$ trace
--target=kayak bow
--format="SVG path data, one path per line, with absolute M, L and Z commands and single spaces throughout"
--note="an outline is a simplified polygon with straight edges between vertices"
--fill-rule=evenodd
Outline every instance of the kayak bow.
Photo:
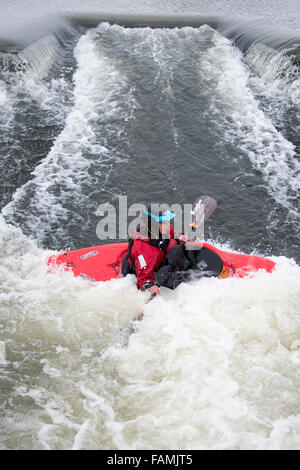
M 48 260 L 49 272 L 61 267 L 67 271 L 72 271 L 75 277 L 79 276 L 90 281 L 104 282 L 121 276 L 121 268 L 123 260 L 128 250 L 128 243 L 116 243 L 85 248 L 61 253 L 50 256 Z M 219 278 L 236 277 L 242 278 L 254 273 L 263 270 L 270 273 L 274 270 L 276 263 L 269 259 L 263 257 L 223 251 L 208 243 L 194 242 L 188 242 L 194 245 L 205 248 L 212 251 L 220 257 L 223 263 L 223 268 Z

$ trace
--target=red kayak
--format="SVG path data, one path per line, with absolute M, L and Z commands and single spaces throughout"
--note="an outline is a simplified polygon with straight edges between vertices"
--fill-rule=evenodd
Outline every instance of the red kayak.
M 73 272 L 74 276 L 78 276 L 91 281 L 107 281 L 111 279 L 120 277 L 121 268 L 124 257 L 128 250 L 128 243 L 118 243 L 116 244 L 102 245 L 75 250 L 53 255 L 49 258 L 48 263 L 50 270 L 63 266 L 65 270 L 69 270 Z M 202 246 L 206 249 L 206 252 L 213 252 L 222 263 L 222 269 L 218 277 L 223 278 L 238 276 L 242 278 L 247 276 L 251 273 L 263 270 L 270 273 L 274 270 L 276 263 L 269 259 L 257 256 L 228 252 L 220 250 L 208 243 L 192 242 L 192 244 Z

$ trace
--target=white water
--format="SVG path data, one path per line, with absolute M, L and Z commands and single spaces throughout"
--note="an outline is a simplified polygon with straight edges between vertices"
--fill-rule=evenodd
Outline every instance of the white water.
M 283 136 L 274 126 L 272 122 L 262 111 L 249 86 L 250 80 L 250 75 L 249 71 L 243 62 L 243 57 L 240 51 L 225 38 L 215 33 L 214 40 L 215 46 L 209 49 L 208 53 L 200 58 L 200 83 L 209 95 L 214 97 L 212 105 L 206 116 L 213 114 L 225 135 L 226 140 L 234 144 L 240 151 L 241 157 L 246 154 L 255 169 L 260 171 L 266 184 L 267 191 L 274 200 L 284 207 L 289 210 L 289 215 L 293 217 L 298 221 L 299 217 L 298 209 L 300 185 L 300 164 L 296 156 L 294 145 Z M 269 68 L 273 67 L 269 63 Z
M 8 449 L 298 449 L 300 444 L 299 368 L 300 362 L 300 268 L 291 260 L 277 257 L 278 267 L 272 275 L 261 273 L 249 279 L 208 279 L 181 286 L 174 292 L 163 290 L 162 295 L 145 308 L 145 317 L 125 348 L 121 346 L 121 330 L 130 324 L 146 295 L 137 291 L 133 277 L 94 285 L 65 273 L 47 275 L 46 260 L 50 253 L 37 248 L 36 243 L 0 219 L 0 340 L 5 344 L 6 360 L 0 367 L 2 392 L 0 448 Z M 81 38 L 76 50 L 78 70 L 75 76 L 74 105 L 66 121 L 66 126 L 46 158 L 35 170 L 33 180 L 19 190 L 4 211 L 7 217 L 24 212 L 36 240 L 42 239 L 49 227 L 49 221 L 69 215 L 63 203 L 72 190 L 75 204 L 83 204 L 81 188 L 90 164 L 89 151 L 107 160 L 106 145 L 96 133 L 90 115 L 98 120 L 102 113 L 127 119 L 134 106 L 126 78 L 108 58 L 95 49 L 94 31 Z M 199 86 L 208 86 L 216 98 L 213 111 L 220 125 L 225 125 L 220 116 L 227 116 L 235 130 L 228 126 L 228 140 L 242 141 L 244 154 L 262 174 L 270 195 L 293 213 L 299 182 L 293 147 L 275 128 L 270 119 L 261 112 L 248 82 L 252 76 L 238 51 L 217 34 L 210 54 L 199 61 Z M 53 109 L 64 83 L 51 82 L 50 88 L 39 86 L 27 76 L 28 91 L 46 107 Z M 13 106 L 8 89 L 3 85 L 0 92 L 2 106 Z M 121 110 L 113 97 L 123 93 L 126 106 Z
M 163 290 L 162 295 L 146 307 L 144 320 L 139 323 L 137 332 L 130 337 L 128 347 L 121 347 L 120 330 L 130 324 L 147 295 L 137 291 L 133 277 L 94 285 L 65 273 L 46 274 L 46 260 L 49 253 L 40 250 L 16 229 L 1 220 L 1 287 L 0 304 L 2 328 L 1 340 L 6 344 L 6 363 L 1 365 L 2 385 L 8 390 L 4 399 L 5 414 L 1 419 L 1 448 L 68 449 L 297 449 L 300 442 L 300 394 L 299 390 L 300 340 L 299 306 L 300 298 L 300 268 L 286 258 L 277 258 L 278 266 L 273 275 L 262 273 L 248 279 L 208 279 L 181 286 L 175 291 Z
M 74 76 L 74 107 L 69 111 L 64 130 L 56 139 L 49 155 L 33 170 L 33 178 L 15 192 L 9 204 L 1 212 L 9 222 L 21 217 L 26 233 L 33 233 L 41 243 L 49 233 L 49 221 L 56 230 L 72 218 L 79 225 L 83 221 L 79 213 L 75 214 L 70 208 L 80 207 L 85 210 L 95 211 L 97 205 L 90 198 L 96 188 L 110 192 L 112 197 L 118 196 L 112 188 L 106 188 L 112 166 L 126 161 L 127 157 L 107 147 L 107 132 L 111 136 L 110 141 L 117 141 L 137 105 L 133 96 L 133 90 L 123 70 L 101 50 L 100 34 L 105 35 L 108 30 L 125 38 L 137 36 L 136 53 L 140 44 L 151 43 L 154 63 L 159 65 L 159 76 L 155 79 L 166 82 L 164 92 L 172 96 L 172 68 L 165 56 L 162 61 L 159 43 L 164 35 L 168 38 L 180 42 L 181 34 L 212 36 L 211 47 L 199 56 L 199 89 L 212 103 L 205 115 L 208 120 L 214 115 L 214 124 L 219 127 L 226 140 L 240 150 L 240 158 L 247 157 L 255 169 L 262 173 L 268 194 L 288 211 L 297 226 L 299 218 L 298 199 L 300 188 L 300 164 L 295 154 L 294 145 L 283 136 L 261 109 L 250 87 L 252 83 L 250 72 L 244 63 L 242 54 L 231 42 L 205 25 L 198 30 L 186 28 L 165 33 L 161 30 L 126 30 L 120 27 L 103 24 L 80 38 L 75 50 L 78 68 Z M 48 87 L 42 83 L 36 86 L 34 69 L 25 82 L 27 89 L 33 98 L 41 103 L 45 110 L 52 108 L 52 114 L 60 102 L 58 98 L 67 83 L 63 80 L 52 80 Z M 290 95 L 297 97 L 296 80 L 285 94 L 287 103 Z M 101 133 L 97 129 L 105 119 L 112 122 L 110 129 L 106 124 Z M 177 146 L 177 132 L 175 126 L 172 131 Z M 257 65 L 249 53 L 248 62 Z M 266 88 L 261 81 L 259 85 L 265 92 Z M 40 77 L 44 71 L 43 66 L 39 72 Z
M 49 219 L 53 225 L 60 225 L 71 218 L 75 220 L 76 216 L 68 207 L 79 207 L 95 210 L 96 206 L 91 201 L 91 188 L 88 197 L 84 192 L 85 187 L 93 188 L 97 182 L 97 177 L 101 177 L 102 190 L 109 175 L 109 169 L 111 162 L 121 162 L 126 156 L 119 156 L 109 151 L 106 145 L 106 136 L 98 135 L 96 130 L 100 123 L 106 119 L 112 122 L 112 132 L 121 133 L 121 127 L 124 121 L 128 120 L 134 104 L 126 77 L 119 72 L 117 67 L 96 46 L 97 31 L 93 30 L 81 37 L 76 47 L 75 54 L 79 66 L 74 76 L 75 87 L 74 92 L 74 106 L 67 117 L 65 128 L 55 141 L 51 150 L 45 159 L 33 171 L 33 178 L 15 192 L 11 201 L 1 212 L 9 220 L 13 220 L 16 213 L 25 218 L 24 225 L 30 233 L 35 233 L 35 238 L 42 241 L 49 230 Z M 39 87 L 34 97 L 41 95 L 44 107 L 48 103 L 44 96 L 44 90 Z M 77 224 L 83 222 L 78 214 Z M 98 173 L 102 165 L 103 174 Z M 101 188 L 97 185 L 97 192 Z M 28 216 L 28 206 L 30 210 Z

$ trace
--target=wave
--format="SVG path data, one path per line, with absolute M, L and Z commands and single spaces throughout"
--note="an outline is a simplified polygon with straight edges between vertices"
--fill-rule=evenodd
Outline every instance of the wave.
M 0 191 L 1 195 L 1 208 L 8 203 L 16 189 L 30 179 L 30 174 L 49 150 L 56 135 L 60 133 L 72 105 L 73 93 L 73 85 L 71 80 L 74 67 L 69 44 L 62 51 L 55 36 L 50 35 L 29 46 L 19 53 L 0 53 L 0 112 L 1 158 L 0 165 L 1 171 L 5 177 Z
M 8 221 L 20 223 L 27 234 L 34 234 L 43 246 L 59 247 L 59 240 L 65 240 L 65 225 L 79 226 L 84 223 L 86 210 L 93 213 L 96 208 L 97 192 L 111 200 L 118 196 L 120 189 L 120 183 L 116 186 L 110 179 L 111 171 L 117 164 L 127 162 L 127 156 L 122 147 L 118 147 L 122 133 L 138 109 L 135 79 L 129 66 L 132 60 L 140 62 L 146 46 L 157 71 L 152 92 L 158 85 L 167 99 L 167 104 L 174 116 L 173 75 L 177 63 L 167 52 L 171 44 L 185 47 L 185 38 L 197 41 L 201 37 L 204 42 L 200 47 L 200 56 L 198 70 L 199 82 L 195 84 L 206 99 L 211 111 L 209 115 L 204 113 L 207 126 L 211 122 L 219 128 L 218 141 L 227 143 L 240 154 L 238 160 L 247 157 L 255 169 L 261 173 L 268 193 L 275 201 L 286 209 L 290 217 L 298 224 L 297 204 L 299 187 L 299 168 L 294 145 L 277 130 L 272 121 L 260 108 L 260 104 L 249 86 L 250 73 L 243 62 L 244 56 L 231 42 L 209 27 L 203 26 L 198 30 L 190 28 L 179 30 L 157 30 L 156 37 L 150 29 L 127 29 L 102 23 L 98 29 L 88 31 L 80 39 L 74 52 L 79 66 L 75 75 L 74 106 L 67 117 L 64 130 L 57 138 L 49 154 L 33 171 L 32 179 L 17 190 L 12 199 L 2 212 Z M 130 58 L 127 50 L 128 64 L 121 63 L 111 50 L 105 50 L 101 44 L 101 36 L 104 42 L 115 37 L 117 41 L 130 41 L 134 50 L 129 53 L 138 56 Z M 171 130 L 174 143 L 178 147 L 178 135 L 176 127 L 172 120 Z M 166 51 L 161 51 L 162 45 L 156 41 L 165 41 Z M 193 64 L 196 57 L 190 57 Z
M 24 12 L 22 18 L 15 16 L 16 17 L 7 18 L 7 22 L 2 22 L 0 34 L 0 51 L 7 52 L 17 53 L 48 36 L 55 36 L 56 38 L 62 45 L 72 37 L 74 33 L 74 27 L 65 14 L 50 14 L 33 18 Z
M 10 68 L 23 68 L 23 55 L 27 64 L 32 62 L 33 67 L 37 67 L 37 62 L 44 60 L 48 61 L 47 37 L 54 38 L 62 46 L 74 36 L 80 28 L 96 28 L 100 22 L 119 25 L 128 28 L 146 27 L 155 28 L 174 28 L 191 27 L 198 28 L 204 25 L 208 25 L 232 41 L 245 52 L 253 45 L 261 43 L 274 49 L 287 49 L 294 44 L 299 45 L 300 41 L 300 32 L 279 27 L 267 27 L 249 19 L 245 20 L 215 15 L 183 14 L 166 14 L 162 13 L 158 15 L 146 13 L 130 14 L 107 12 L 96 12 L 92 13 L 80 12 L 72 13 L 67 11 L 60 15 L 51 15 L 31 20 L 24 18 L 22 22 L 19 21 L 17 26 L 11 26 L 10 30 L 2 33 L 2 39 L 0 39 L 0 49 L 9 54 L 11 50 L 15 57 L 9 56 Z M 29 49 L 33 43 L 40 44 L 37 51 Z M 25 47 L 28 51 L 18 57 L 18 52 L 24 51 Z
M 260 43 L 258 43 L 249 48 L 245 56 L 247 64 L 262 78 L 267 82 L 271 83 L 271 91 L 272 95 L 279 99 L 281 104 L 283 104 L 284 99 L 287 104 L 289 100 L 296 105 L 300 105 L 300 91 L 299 70 L 299 66 L 297 62 L 296 52 L 296 48 L 292 47 L 281 51 L 277 51 Z M 284 95 L 280 100 L 280 96 L 284 91 Z
M 128 347 L 122 347 L 122 329 L 130 325 L 139 307 L 148 297 L 137 289 L 133 276 L 92 285 L 65 272 L 47 273 L 46 261 L 51 252 L 37 246 L 66 247 L 80 231 L 83 243 L 87 237 L 87 220 L 97 204 L 97 193 L 111 201 L 121 192 L 115 177 L 110 182 L 112 167 L 122 166 L 129 158 L 122 146 L 117 146 L 141 105 L 140 95 L 136 94 L 135 67 L 129 72 L 130 60 L 139 62 L 138 71 L 150 76 L 150 90 L 157 90 L 159 105 L 153 112 L 169 106 L 171 115 L 199 96 L 205 105 L 198 111 L 202 127 L 196 135 L 206 136 L 213 123 L 218 134 L 212 139 L 222 148 L 237 149 L 237 166 L 245 158 L 249 163 L 249 172 L 258 171 L 269 195 L 297 221 L 296 205 L 299 192 L 299 166 L 294 145 L 278 128 L 282 112 L 298 105 L 297 62 L 287 49 L 275 51 L 270 45 L 248 41 L 244 55 L 231 42 L 209 27 L 198 30 L 131 30 L 102 24 L 95 30 L 84 32 L 74 51 L 77 64 L 73 86 L 63 76 L 45 81 L 57 59 L 61 45 L 55 34 L 44 34 L 39 43 L 31 44 L 0 56 L 0 107 L 12 116 L 18 106 L 17 91 L 22 89 L 20 115 L 38 100 L 49 124 L 49 109 L 63 128 L 53 138 L 53 146 L 35 167 L 31 179 L 18 188 L 0 218 L 0 287 L 1 348 L 5 346 L 5 362 L 0 363 L 2 385 L 0 395 L 5 415 L 1 420 L 0 447 L 6 449 L 223 449 L 298 449 L 300 436 L 299 379 L 300 349 L 299 336 L 300 268 L 291 258 L 273 257 L 279 265 L 273 274 L 260 273 L 248 279 L 206 279 L 179 286 L 175 291 L 162 290 L 162 295 L 146 306 L 144 319 L 129 340 Z M 122 62 L 106 45 L 121 38 L 129 46 Z M 174 146 L 180 148 L 180 127 L 161 114 L 158 126 L 166 119 Z M 183 69 L 180 54 L 191 59 L 187 70 L 193 83 L 175 73 L 175 67 Z M 19 145 L 21 158 L 25 148 L 18 144 L 14 128 L 7 146 Z M 20 172 L 20 160 L 8 162 L 14 173 Z M 152 91 L 146 97 L 148 110 L 154 108 Z M 224 165 L 232 154 L 220 152 Z M 150 179 L 147 166 L 141 187 Z M 29 133 L 21 120 L 20 135 Z M 41 127 L 37 127 L 35 139 L 40 143 Z M 1 126 L 5 133 L 12 123 Z M 183 99 L 175 109 L 175 99 Z M 132 137 L 140 129 L 133 126 Z M 144 63 L 145 54 L 152 60 Z M 66 106 L 62 102 L 69 95 Z
M 96 209 L 92 196 L 94 185 L 100 191 L 100 184 L 104 192 L 112 162 L 123 162 L 126 156 L 118 156 L 117 152 L 111 152 L 109 142 L 114 140 L 113 134 L 118 135 L 121 131 L 116 122 L 121 124 L 130 118 L 131 108 L 134 103 L 125 75 L 121 74 L 115 64 L 102 53 L 96 42 L 98 31 L 90 31 L 80 39 L 76 47 L 75 54 L 78 64 L 78 68 L 74 76 L 75 87 L 74 92 L 74 106 L 67 117 L 64 129 L 56 139 L 52 148 L 47 156 L 33 171 L 33 178 L 15 192 L 10 203 L 2 209 L 2 214 L 10 221 L 19 221 L 26 233 L 34 233 L 39 242 L 46 244 L 50 242 L 56 246 L 59 235 L 64 239 L 65 224 L 71 224 L 83 224 L 83 219 L 78 210 L 86 211 Z M 110 136 L 108 144 L 107 132 Z
M 20 449 L 158 449 L 296 449 L 299 441 L 299 390 L 297 386 L 300 361 L 298 316 L 300 267 L 283 257 L 275 259 L 279 265 L 273 274 L 259 273 L 250 279 L 207 279 L 180 286 L 174 291 L 162 290 L 162 295 L 146 306 L 144 319 L 129 340 L 128 347 L 123 348 L 121 330 L 130 324 L 146 295 L 137 290 L 133 276 L 93 285 L 68 273 L 46 274 L 46 260 L 50 252 L 41 250 L 18 229 L 7 224 L 0 218 L 0 245 L 1 321 L 6 327 L 2 329 L 1 340 L 5 345 L 5 363 L 0 364 L 5 415 L 0 441 L 1 448 Z
M 55 35 L 48 35 L 37 41 L 32 44 L 18 53 L 0 53 L 0 77 L 10 83 L 14 79 L 19 79 L 21 74 L 30 73 L 34 76 L 40 79 L 47 75 L 56 58 L 57 53 L 60 45 Z
M 276 50 L 283 50 L 300 44 L 300 31 L 289 29 L 279 26 L 267 26 L 264 21 L 234 18 L 222 18 L 219 22 L 217 29 L 219 33 L 231 40 L 241 49 L 243 53 L 246 53 L 249 48 L 259 43 Z
M 111 24 L 116 24 L 128 28 L 146 27 L 155 28 L 172 28 L 193 27 L 197 28 L 206 25 L 211 27 L 235 42 L 240 47 L 244 50 L 249 48 L 253 43 L 260 42 L 265 44 L 274 48 L 280 48 L 300 42 L 300 31 L 295 31 L 280 27 L 268 27 L 250 19 L 245 20 L 237 18 L 214 15 L 184 14 L 166 14 L 162 13 L 158 15 L 152 14 L 133 14 L 111 13 L 107 12 L 99 13 L 78 13 L 68 16 L 70 20 L 77 24 L 87 27 L 95 27 L 101 22 L 107 22 Z
M 244 56 L 231 42 L 209 27 L 171 31 L 131 30 L 102 24 L 95 30 L 86 32 L 77 43 L 74 53 L 77 63 L 73 87 L 62 77 L 44 81 L 57 59 L 60 45 L 55 35 L 45 35 L 36 50 L 34 45 L 1 57 L 0 106 L 13 113 L 18 103 L 12 91 L 26 87 L 21 104 L 39 100 L 42 110 L 64 110 L 58 120 L 63 128 L 53 139 L 53 146 L 35 167 L 31 179 L 18 188 L 0 218 L 0 287 L 1 347 L 5 345 L 6 361 L 0 364 L 2 386 L 0 392 L 5 411 L 1 424 L 0 447 L 6 449 L 227 449 L 298 449 L 300 436 L 299 379 L 300 349 L 299 336 L 300 268 L 291 258 L 273 257 L 278 264 L 274 274 L 260 273 L 248 279 L 206 279 L 179 286 L 175 291 L 162 290 L 162 295 L 146 306 L 144 319 L 129 340 L 128 347 L 122 347 L 122 329 L 130 325 L 139 307 L 148 297 L 136 289 L 134 276 L 92 285 L 65 272 L 47 273 L 46 261 L 51 252 L 37 246 L 68 247 L 74 233 L 82 232 L 82 242 L 87 238 L 87 221 L 97 202 L 97 193 L 111 201 L 121 192 L 115 177 L 110 181 L 113 165 L 121 166 L 129 159 L 123 147 L 113 145 L 122 140 L 127 126 L 141 107 L 134 73 L 151 71 L 149 89 L 158 91 L 159 111 L 169 105 L 171 115 L 199 96 L 205 105 L 198 111 L 204 137 L 214 123 L 220 148 L 238 149 L 237 166 L 245 158 L 249 163 L 249 172 L 258 171 L 270 196 L 297 220 L 296 205 L 299 189 L 299 168 L 294 145 L 278 128 L 282 111 L 297 105 L 297 65 L 286 50 L 273 51 L 269 44 L 248 43 Z M 121 38 L 128 46 L 123 62 L 106 45 Z M 191 59 L 188 69 L 193 85 L 183 76 L 176 77 L 175 67 L 183 68 L 179 52 Z M 181 135 L 173 121 L 170 130 L 173 145 L 179 148 Z M 154 108 L 152 90 L 146 97 L 148 110 Z M 139 66 L 129 73 L 129 64 L 137 59 Z M 9 165 L 15 173 L 21 164 L 17 160 Z M 232 153 L 220 153 L 225 165 Z M 141 186 L 150 179 L 147 166 Z M 72 95 L 64 108 L 62 97 Z M 8 146 L 15 142 L 15 129 Z M 176 99 L 180 99 L 178 108 L 173 108 Z M 132 137 L 139 128 L 132 126 Z M 40 144 L 40 127 L 36 137 Z M 144 63 L 146 53 L 151 61 Z M 20 133 L 28 133 L 26 125 Z
M 212 111 L 225 132 L 225 140 L 232 142 L 242 153 L 247 155 L 255 168 L 261 172 L 267 185 L 267 191 L 276 201 L 287 209 L 290 215 L 297 220 L 299 216 L 297 208 L 300 178 L 300 165 L 296 157 L 295 146 L 282 135 L 260 108 L 260 103 L 256 99 L 248 85 L 249 79 L 249 73 L 243 62 L 243 57 L 240 51 L 232 46 L 230 42 L 221 36 L 216 34 L 214 39 L 215 47 L 210 48 L 207 54 L 202 57 L 200 63 L 203 71 L 202 80 L 208 93 L 213 97 Z

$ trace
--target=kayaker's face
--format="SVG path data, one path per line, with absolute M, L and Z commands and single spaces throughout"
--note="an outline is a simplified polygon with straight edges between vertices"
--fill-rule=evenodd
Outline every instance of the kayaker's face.
M 169 235 L 170 233 L 170 224 L 168 223 L 159 223 L 159 229 L 161 234 L 164 235 Z

